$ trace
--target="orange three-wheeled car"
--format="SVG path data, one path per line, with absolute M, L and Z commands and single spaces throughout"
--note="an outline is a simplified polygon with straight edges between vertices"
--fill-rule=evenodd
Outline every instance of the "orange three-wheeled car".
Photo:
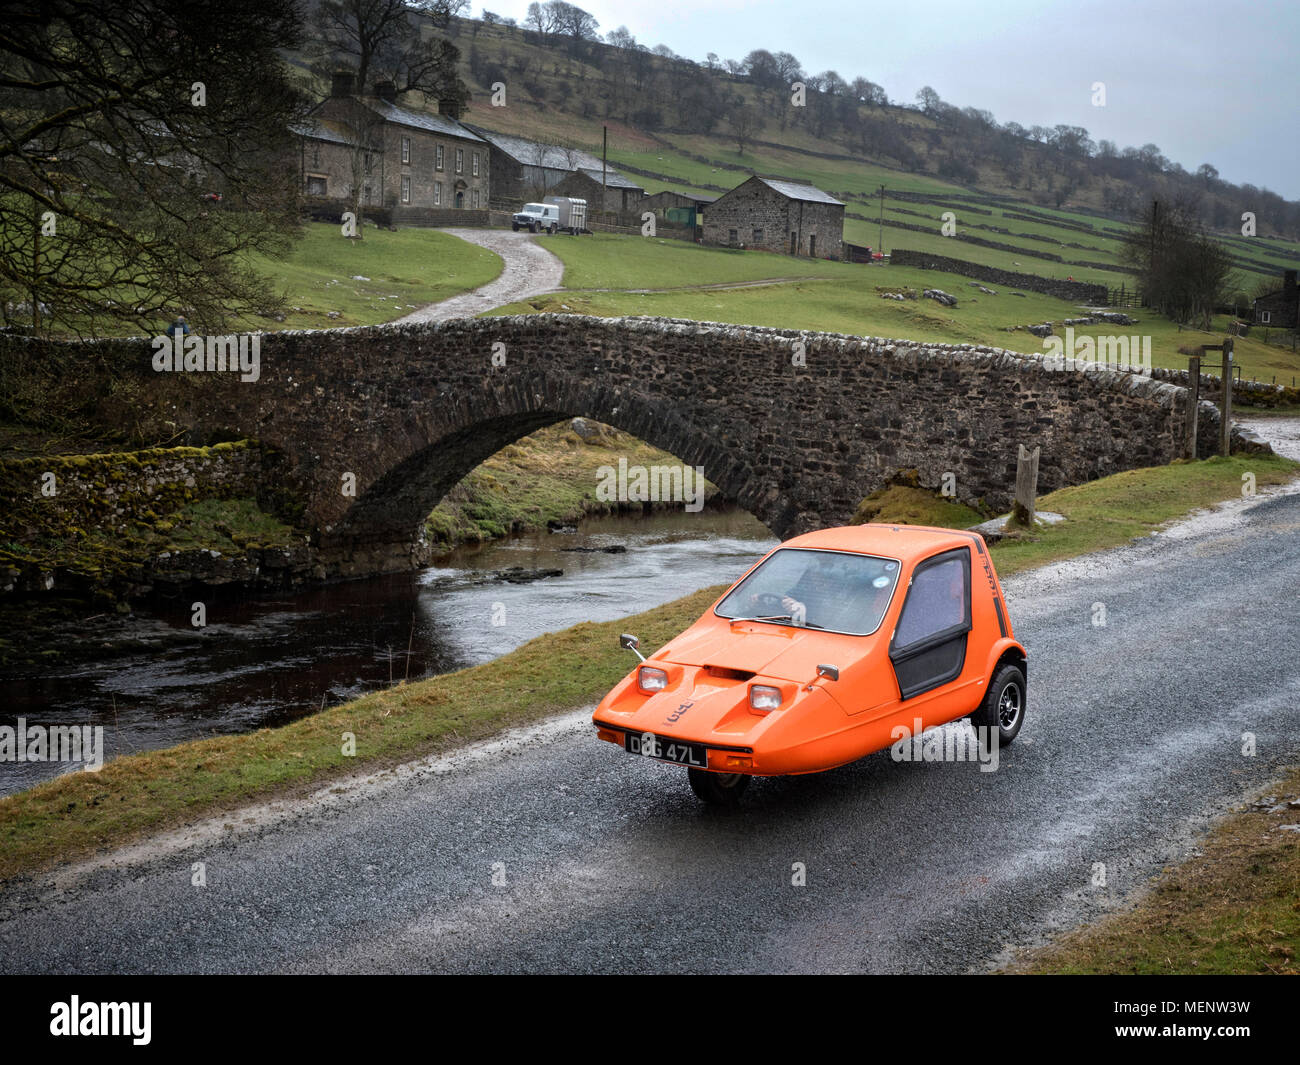
M 635 636 L 620 638 L 642 661 L 599 703 L 593 718 L 600 738 L 622 745 L 626 751 L 687 767 L 691 787 L 704 802 L 733 805 L 752 776 L 802 774 L 832 769 L 893 745 L 898 725 L 931 727 L 968 716 L 989 743 L 1009 744 L 1021 729 L 1026 705 L 1026 653 L 1013 634 L 1000 584 L 982 536 L 970 532 L 926 527 L 868 524 L 817 531 L 786 541 L 759 560 L 697 622 L 648 657 L 641 656 Z

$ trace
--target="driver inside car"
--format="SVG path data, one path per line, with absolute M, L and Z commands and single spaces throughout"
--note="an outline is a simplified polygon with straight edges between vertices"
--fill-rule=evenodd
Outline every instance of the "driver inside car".
M 795 624 L 825 628 L 832 627 L 829 614 L 843 612 L 834 610 L 836 604 L 843 605 L 843 589 L 840 581 L 836 578 L 834 561 L 827 558 L 814 559 L 790 589 L 780 597 L 781 607 Z M 763 593 L 756 593 L 750 596 L 751 607 L 757 607 Z

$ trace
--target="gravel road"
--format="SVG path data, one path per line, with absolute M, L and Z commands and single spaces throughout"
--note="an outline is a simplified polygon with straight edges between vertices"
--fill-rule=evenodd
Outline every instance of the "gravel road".
M 443 232 L 488 249 L 502 257 L 505 265 L 501 275 L 493 281 L 477 289 L 422 308 L 396 321 L 399 323 L 416 323 L 474 316 L 488 310 L 560 288 L 563 274 L 563 263 L 543 247 L 531 233 L 504 230 L 469 228 L 448 228 Z M 565 239 L 559 236 L 540 239 Z
M 323 791 L 317 798 L 248 810 L 76 867 L 9 886 L 0 897 L 0 969 L 12 972 L 438 971 L 443 972 L 959 972 L 994 967 L 1009 951 L 1126 902 L 1164 865 L 1187 855 L 1210 818 L 1259 787 L 1300 753 L 1300 494 L 1290 489 L 1230 504 L 1124 548 L 1046 568 L 1005 582 L 1013 621 L 1030 654 L 1030 708 L 1022 735 L 991 774 L 972 763 L 901 763 L 882 752 L 830 774 L 754 782 L 737 813 L 699 806 L 678 769 L 634 758 L 595 738 L 583 711 L 463 751 Z M 206 887 L 191 886 L 197 862 L 204 863 Z M 1256 756 L 1241 754 L 1246 732 L 1255 735 Z M 806 886 L 792 886 L 794 863 L 806 869 Z M 1105 627 L 1093 626 L 1097 603 L 1106 609 Z M 1106 886 L 1093 885 L 1102 862 Z

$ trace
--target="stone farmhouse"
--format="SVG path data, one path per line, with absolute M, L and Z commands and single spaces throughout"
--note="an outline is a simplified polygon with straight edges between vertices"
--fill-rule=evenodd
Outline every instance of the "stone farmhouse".
M 592 208 L 616 211 L 631 209 L 645 194 L 645 189 L 610 167 L 605 169 L 602 197 L 602 164 L 600 159 L 583 150 L 541 143 L 510 135 L 499 133 L 466 123 L 468 129 L 488 144 L 493 182 L 491 196 L 493 205 L 505 209 L 514 209 L 523 202 L 540 200 L 547 195 L 573 195 L 586 199 Z
M 1283 274 L 1282 289 L 1255 299 L 1253 321 L 1255 325 L 1288 330 L 1293 330 L 1300 326 L 1300 287 L 1297 283 L 1297 269 L 1286 269 Z
M 377 83 L 371 95 L 356 95 L 350 74 L 336 74 L 330 96 L 310 112 L 306 123 L 295 131 L 300 134 L 302 187 L 310 203 L 339 207 L 352 199 L 354 149 L 359 146 L 364 150 L 361 206 L 385 210 L 393 224 L 437 224 L 453 220 L 450 211 L 487 209 L 490 191 L 491 153 L 489 144 L 459 121 L 455 102 L 442 103 L 439 114 L 400 103 L 391 83 Z
M 844 257 L 843 230 L 845 204 L 813 186 L 754 176 L 718 198 L 704 212 L 703 243 L 755 249 L 801 256 L 838 260 Z

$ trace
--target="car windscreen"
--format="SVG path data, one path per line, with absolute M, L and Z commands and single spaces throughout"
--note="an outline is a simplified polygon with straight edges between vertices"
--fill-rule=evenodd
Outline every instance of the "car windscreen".
M 771 554 L 719 603 L 714 613 L 725 618 L 751 618 L 854 635 L 869 635 L 879 627 L 891 598 L 900 570 L 899 560 L 855 553 L 784 547 Z

